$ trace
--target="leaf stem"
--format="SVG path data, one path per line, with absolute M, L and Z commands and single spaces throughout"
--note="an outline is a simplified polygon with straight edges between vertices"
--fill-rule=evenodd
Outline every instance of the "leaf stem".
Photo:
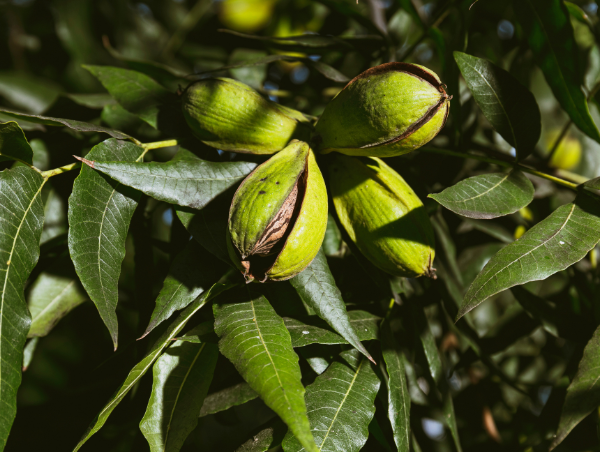
M 167 140 L 155 142 L 146 143 L 142 143 L 141 146 L 144 150 L 140 157 L 135 161 L 143 161 L 144 157 L 149 150 L 166 147 L 175 146 L 179 143 L 176 139 L 170 139 L 172 140 Z
M 80 167 L 82 163 L 76 162 L 71 164 L 45 171 L 41 173 L 43 177 L 47 179 L 56 175 L 64 173 Z
M 464 153 L 442 149 L 430 148 L 422 148 L 421 151 L 435 153 L 466 159 L 468 158 L 508 168 L 516 168 L 522 171 L 554 182 L 565 187 L 575 190 L 577 189 L 578 184 L 551 175 L 517 163 L 513 163 L 469 153 Z
M 178 144 L 178 142 L 175 138 L 170 140 L 160 141 L 156 142 L 144 143 L 141 146 L 146 150 L 148 150 L 160 148 L 174 146 Z

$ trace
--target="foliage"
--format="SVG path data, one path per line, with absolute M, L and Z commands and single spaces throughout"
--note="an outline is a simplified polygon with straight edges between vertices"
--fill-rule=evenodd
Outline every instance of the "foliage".
M 4 41 L 0 72 L 0 450 L 306 451 L 600 451 L 597 427 L 599 420 L 600 252 L 600 20 L 595 2 L 587 0 L 359 0 L 150 0 L 144 3 L 109 0 L 13 0 L 0 3 Z M 235 78 L 277 104 L 277 114 L 300 118 L 308 131 L 344 84 L 372 66 L 394 61 L 421 64 L 438 74 L 451 98 L 449 119 L 439 135 L 422 148 L 384 162 L 399 173 L 423 203 L 420 211 L 436 232 L 435 277 L 403 278 L 384 273 L 361 253 L 336 215 L 330 192 L 324 245 L 306 269 L 288 281 L 247 284 L 228 256 L 226 237 L 228 214 L 234 192 L 247 175 L 271 156 L 217 150 L 194 137 L 183 116 L 180 98 L 191 82 L 215 76 Z M 323 175 L 332 174 L 333 157 L 315 153 Z

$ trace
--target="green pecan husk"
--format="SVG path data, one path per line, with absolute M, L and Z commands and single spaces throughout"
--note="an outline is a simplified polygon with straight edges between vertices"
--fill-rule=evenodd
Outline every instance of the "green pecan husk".
M 348 155 L 361 156 L 390 157 L 407 153 L 422 146 L 434 138 L 444 126 L 448 116 L 451 96 L 446 95 L 445 87 L 435 73 L 425 67 L 413 64 L 396 62 L 379 65 L 363 72 L 348 83 L 326 107 L 315 128 L 315 134 L 312 139 L 317 150 L 322 153 L 337 152 Z
M 195 136 L 208 145 L 222 150 L 255 154 L 273 154 L 285 148 L 292 138 L 308 140 L 310 133 L 310 119 L 298 111 L 283 106 L 264 98 L 252 88 L 236 80 L 225 78 L 212 78 L 198 81 L 190 84 L 182 94 L 182 109 L 185 119 Z
M 256 168 L 242 183 L 235 194 L 230 208 L 228 230 L 228 249 L 230 258 L 248 281 L 281 281 L 291 278 L 306 268 L 315 257 L 323 241 L 327 223 L 327 195 L 324 181 L 313 152 L 307 143 L 295 140 L 290 145 Z
M 434 235 L 429 218 L 421 201 L 400 175 L 378 158 L 356 158 L 336 154 L 329 168 L 329 181 L 334 204 L 338 217 L 351 239 L 365 256 L 375 265 L 389 274 L 406 277 L 435 276 L 432 266 L 435 254 Z

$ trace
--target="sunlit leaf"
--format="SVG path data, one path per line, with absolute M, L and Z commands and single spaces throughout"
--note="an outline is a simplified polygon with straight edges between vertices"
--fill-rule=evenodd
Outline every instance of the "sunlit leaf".
M 585 348 L 576 374 L 567 389 L 567 393 L 562 410 L 558 428 L 550 449 L 551 450 L 558 446 L 567 436 L 572 430 L 579 423 L 600 405 L 600 326 L 587 344 Z
M 341 353 L 338 359 L 306 389 L 306 402 L 309 414 L 309 419 L 315 440 L 321 451 L 358 452 L 368 439 L 368 427 L 375 413 L 374 401 L 380 385 L 380 381 L 373 370 L 370 362 L 359 354 L 357 350 L 353 349 Z M 299 452 L 303 450 L 302 446 L 292 432 L 288 432 L 283 443 L 284 452 Z
M 331 273 L 324 253 L 321 248 L 316 257 L 305 270 L 290 280 L 290 282 L 305 303 L 310 307 L 337 332 L 359 351 L 372 360 L 371 356 L 362 344 L 349 320 L 344 301 Z
M 154 162 L 145 163 L 141 162 L 129 163 L 96 158 L 95 160 L 85 159 L 85 163 L 96 170 L 105 174 L 124 185 L 135 188 L 156 199 L 194 209 L 201 209 L 217 196 L 241 181 L 255 168 L 256 164 L 249 162 L 211 162 L 202 160 L 190 161 L 185 160 L 162 163 Z
M 468 289 L 457 318 L 461 317 L 489 297 L 511 287 L 535 280 L 542 280 L 557 272 L 565 269 L 582 259 L 600 241 L 600 202 L 582 191 L 574 202 L 560 207 L 549 216 L 530 229 L 519 239 L 500 250 L 489 262 Z
M 81 448 L 85 442 L 101 428 L 117 405 L 122 401 L 125 396 L 147 371 L 152 365 L 166 347 L 173 343 L 172 341 L 183 328 L 192 316 L 209 301 L 232 286 L 222 284 L 215 284 L 212 288 L 206 291 L 183 311 L 169 326 L 167 330 L 160 336 L 149 350 L 144 358 L 137 364 L 132 369 L 121 386 L 111 398 L 107 405 L 100 412 L 74 450 L 75 452 Z
M 175 95 L 163 87 L 150 77 L 146 75 L 136 71 L 109 66 L 100 66 L 84 65 L 84 67 L 100 80 L 102 84 L 121 106 L 131 113 L 136 115 L 153 127 L 157 129 L 159 119 L 160 109 L 162 105 L 172 102 L 176 99 Z
M 349 342 L 337 333 L 323 320 L 317 316 L 306 316 L 300 317 L 296 316 L 295 318 L 284 318 L 285 325 L 289 332 L 291 337 L 293 347 L 302 347 L 313 343 L 326 344 L 346 344 Z M 382 319 L 366 311 L 351 311 L 347 313 L 349 323 L 353 328 L 357 335 L 359 341 L 378 339 L 378 324 Z
M 460 215 L 477 219 L 490 219 L 510 214 L 515 212 L 529 204 L 533 200 L 534 192 L 534 187 L 527 177 L 521 172 L 516 169 L 508 173 L 495 173 L 480 175 L 465 179 L 437 194 L 430 194 L 429 197 L 434 199 L 448 209 Z
M 31 363 L 40 338 L 38 337 L 34 337 L 27 342 L 24 348 L 23 355 L 23 360 L 22 371 L 24 372 L 27 370 Z
M 266 404 L 278 414 L 296 436 L 307 451 L 318 452 L 311 433 L 307 415 L 298 357 L 293 350 L 290 337 L 282 319 L 277 315 L 265 297 L 251 292 L 249 288 L 243 288 L 214 304 L 215 330 L 220 339 L 219 346 L 221 353 L 229 359 L 253 390 L 257 392 Z
M 542 70 L 549 85 L 560 104 L 580 130 L 596 141 L 600 142 L 600 133 L 590 114 L 586 98 L 581 89 L 583 75 L 578 58 L 579 54 L 567 8 L 561 0 L 515 0 L 513 5 L 519 21 L 523 26 L 527 34 L 529 44 L 538 65 Z
M 0 414 L 0 450 L 4 449 L 16 413 L 17 391 L 21 382 L 21 371 L 23 360 L 23 350 L 31 321 L 24 295 L 25 284 L 40 255 L 39 244 L 42 231 L 44 215 L 41 192 L 46 180 L 36 171 L 27 167 L 18 167 L 0 172 Z
M 541 118 L 539 108 L 533 94 L 508 72 L 488 61 L 460 52 L 454 52 L 454 57 L 469 88 L 481 110 L 498 133 L 510 144 L 516 148 L 517 154 L 520 159 L 527 157 L 533 150 L 540 137 L 541 129 Z
M 118 282 L 122 261 L 125 255 L 125 242 L 130 222 L 141 194 L 84 165 L 74 184 L 72 193 L 69 199 L 69 250 L 77 273 L 84 287 L 97 308 L 111 335 L 115 349 L 118 335 L 117 318 L 115 311 L 118 300 Z M 132 143 L 110 139 L 95 146 L 87 157 L 108 160 L 136 161 L 143 155 L 144 149 Z
M 180 341 L 176 341 L 173 345 L 166 350 L 156 361 L 153 367 L 153 384 L 151 396 L 144 416 L 140 424 L 140 429 L 149 443 L 152 452 L 178 452 L 189 434 L 193 431 L 198 422 L 198 414 L 212 380 L 219 352 L 216 344 L 206 343 L 199 344 Z

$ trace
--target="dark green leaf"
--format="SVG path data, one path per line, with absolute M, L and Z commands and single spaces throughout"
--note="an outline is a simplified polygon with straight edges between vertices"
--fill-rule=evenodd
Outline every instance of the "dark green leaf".
M 508 173 L 495 173 L 476 176 L 463 180 L 437 194 L 430 194 L 429 197 L 434 199 L 448 209 L 460 215 L 477 219 L 490 219 L 514 213 L 531 202 L 535 191 L 533 185 L 523 173 L 517 170 L 513 170 Z
M 584 324 L 581 319 L 577 317 L 571 312 L 565 312 L 560 310 L 543 299 L 535 295 L 521 286 L 517 286 L 510 289 L 517 300 L 532 318 L 540 322 L 545 330 L 554 336 L 572 340 L 577 342 L 586 343 L 590 336 L 589 326 Z
M 519 21 L 526 31 L 530 47 L 538 65 L 542 70 L 549 85 L 560 104 L 580 130 L 596 141 L 600 142 L 600 133 L 590 114 L 586 98 L 581 89 L 583 77 L 578 60 L 578 51 L 567 9 L 561 0 L 517 0 L 512 2 Z
M 330 328 L 331 327 L 323 320 L 317 316 L 305 316 L 293 318 L 284 318 L 285 325 L 289 332 L 291 337 L 293 347 L 301 347 L 315 343 L 331 345 L 332 344 L 346 344 L 349 342 Z M 348 318 L 349 323 L 357 334 L 359 341 L 378 339 L 378 324 L 381 319 L 366 311 L 349 311 Z
M 522 159 L 528 156 L 533 150 L 540 137 L 541 129 L 541 118 L 539 108 L 533 94 L 509 73 L 488 61 L 460 52 L 454 52 L 454 57 L 468 86 L 481 110 L 498 133 L 511 145 L 516 148 L 517 156 Z
M 131 70 L 107 66 L 97 66 L 85 65 L 83 66 L 102 82 L 101 83 L 123 108 L 139 117 L 156 129 L 158 125 L 158 118 L 161 106 L 165 104 L 173 101 L 174 94 L 165 89 L 152 78 L 142 73 Z
M 248 34 L 232 30 L 223 29 L 219 31 L 247 39 L 251 39 L 272 42 L 282 42 L 294 44 L 307 47 L 326 47 L 339 46 L 340 44 L 344 45 L 345 43 L 342 39 L 331 36 L 324 36 L 316 34 L 308 34 L 295 36 L 279 37 L 271 36 L 271 37 Z M 346 48 L 351 48 L 351 46 L 346 45 Z
M 67 119 L 42 116 L 40 115 L 33 115 L 0 109 L 0 112 L 4 115 L 9 116 L 18 120 L 20 119 L 29 123 L 60 127 L 65 126 L 71 129 L 82 132 L 102 132 L 107 134 L 114 138 L 123 139 L 131 139 L 130 136 L 122 132 L 97 125 L 85 122 Z
M 580 362 L 577 372 L 568 388 L 556 435 L 550 448 L 552 450 L 561 443 L 576 425 L 580 423 L 583 419 L 600 405 L 600 326 L 587 344 Z
M 31 321 L 24 295 L 25 284 L 39 257 L 39 243 L 42 231 L 44 215 L 41 193 L 46 180 L 36 171 L 27 167 L 18 167 L 0 172 L 0 414 L 0 450 L 4 449 L 16 412 L 16 403 L 17 391 L 21 381 L 21 369 L 23 361 L 23 350 Z
M 387 381 L 388 405 L 388 417 L 392 426 L 395 443 L 399 452 L 409 452 L 410 448 L 410 397 L 407 385 L 402 353 L 398 346 L 398 342 L 394 338 L 388 323 L 382 329 L 382 352 L 385 363 L 388 376 Z
M 269 56 L 258 58 L 253 60 L 249 60 L 244 62 L 225 66 L 215 69 L 198 73 L 197 75 L 203 75 L 244 67 L 262 65 L 278 61 L 301 62 L 315 69 L 327 78 L 336 82 L 348 82 L 350 79 L 343 74 L 332 67 L 322 62 L 313 60 L 309 58 L 289 55 L 269 55 Z
M 158 325 L 168 318 L 176 311 L 184 308 L 196 298 L 208 287 L 218 280 L 225 270 L 223 265 L 215 265 L 210 256 L 196 241 L 190 241 L 183 250 L 173 261 L 156 301 L 156 305 L 153 312 L 148 326 L 142 337 L 146 336 Z
M 422 19 L 414 5 L 411 0 L 399 0 L 400 6 L 410 15 L 414 22 L 424 29 L 425 25 Z
M 205 343 L 200 344 L 177 341 L 166 350 L 156 361 L 153 367 L 153 384 L 151 396 L 144 416 L 140 424 L 140 429 L 149 443 L 152 452 L 178 452 L 189 434 L 193 431 L 198 422 L 198 413 L 203 403 L 212 379 L 219 354 L 217 344 Z
M 183 328 L 191 317 L 210 300 L 231 287 L 223 284 L 215 284 L 212 288 L 206 291 L 197 299 L 191 304 L 171 323 L 168 328 L 153 345 L 145 356 L 129 373 L 124 382 L 92 423 L 84 436 L 80 441 L 74 450 L 74 452 L 78 451 L 88 439 L 98 431 L 104 424 L 114 409 L 123 399 L 132 387 L 136 384 L 152 365 L 166 347 L 173 343 L 172 341 Z
M 329 268 L 326 256 L 321 248 L 316 257 L 304 271 L 290 280 L 290 282 L 305 303 L 310 307 L 337 332 L 359 351 L 373 361 L 371 356 L 361 343 L 349 320 L 344 301 Z
M 507 230 L 501 226 L 484 220 L 464 219 L 457 232 L 461 233 L 468 232 L 474 229 L 478 230 L 504 243 L 512 243 L 514 239 L 513 235 Z
M 341 353 L 339 358 L 306 389 L 306 402 L 309 414 L 309 419 L 315 440 L 321 451 L 342 452 L 358 452 L 368 439 L 368 427 L 375 413 L 374 401 L 380 385 L 380 381 L 368 361 L 353 349 Z M 283 447 L 286 452 L 299 452 L 304 449 L 292 432 L 288 432 L 283 443 Z
M 199 417 L 202 417 L 222 411 L 224 411 L 234 406 L 243 404 L 258 397 L 258 395 L 247 383 L 243 382 L 234 386 L 230 387 L 209 395 L 205 399 L 200 412 Z
M 154 162 L 146 163 L 140 162 L 130 163 L 100 159 L 94 161 L 84 158 L 84 162 L 96 170 L 105 174 L 124 185 L 135 188 L 156 199 L 194 209 L 201 209 L 217 196 L 242 180 L 256 167 L 256 163 L 244 162 L 211 162 L 202 160 L 190 161 L 185 160 L 162 163 Z
M 2 71 L 0 74 L 0 95 L 17 108 L 25 110 L 35 114 L 45 112 L 55 101 L 60 93 L 60 87 L 46 78 L 37 77 L 32 75 L 30 71 L 25 72 L 19 71 Z
M 80 287 L 78 279 L 74 275 L 51 273 L 53 272 L 42 272 L 38 277 L 29 290 L 28 299 L 29 308 L 32 318 L 32 322 L 29 331 L 28 337 L 43 336 L 47 335 L 60 319 L 67 315 L 70 311 L 88 299 L 87 295 L 83 291 Z
M 437 385 L 443 380 L 443 372 L 441 360 L 439 354 L 435 340 L 422 307 L 418 305 L 411 306 L 412 321 L 415 329 L 415 333 L 418 335 L 424 351 L 432 378 Z
M 500 250 L 489 262 L 468 289 L 458 315 L 458 319 L 491 296 L 511 287 L 535 280 L 542 280 L 568 267 L 582 259 L 600 240 L 600 202 L 583 192 L 576 198 L 575 202 L 556 209 L 552 214 L 525 233 L 521 238 Z
M 270 450 L 277 450 L 276 448 L 281 444 L 286 432 L 286 425 L 278 419 L 273 422 L 269 422 L 268 427 L 259 432 L 239 447 L 235 452 L 266 452 Z
M 26 138 L 22 130 L 16 122 L 12 121 L 10 122 L 0 124 L 0 160 L 9 159 L 15 159 L 29 164 L 33 164 L 33 151 Z
M 69 250 L 77 273 L 84 287 L 97 308 L 111 335 L 115 349 L 118 335 L 117 318 L 115 311 L 118 300 L 118 282 L 122 261 L 125 255 L 125 242 L 131 218 L 140 198 L 140 193 L 116 182 L 84 165 L 74 184 L 72 194 L 69 199 Z M 95 146 L 88 155 L 91 159 L 135 161 L 144 155 L 144 149 L 132 143 L 110 139 Z
M 281 318 L 277 315 L 264 296 L 253 294 L 248 287 L 236 291 L 231 297 L 214 304 L 215 330 L 220 339 L 219 346 L 221 353 L 231 361 L 242 376 L 261 397 L 266 404 L 277 413 L 299 439 L 306 450 L 312 452 L 318 452 L 313 439 L 306 413 L 306 408 L 298 358 L 292 348 L 290 336 Z

